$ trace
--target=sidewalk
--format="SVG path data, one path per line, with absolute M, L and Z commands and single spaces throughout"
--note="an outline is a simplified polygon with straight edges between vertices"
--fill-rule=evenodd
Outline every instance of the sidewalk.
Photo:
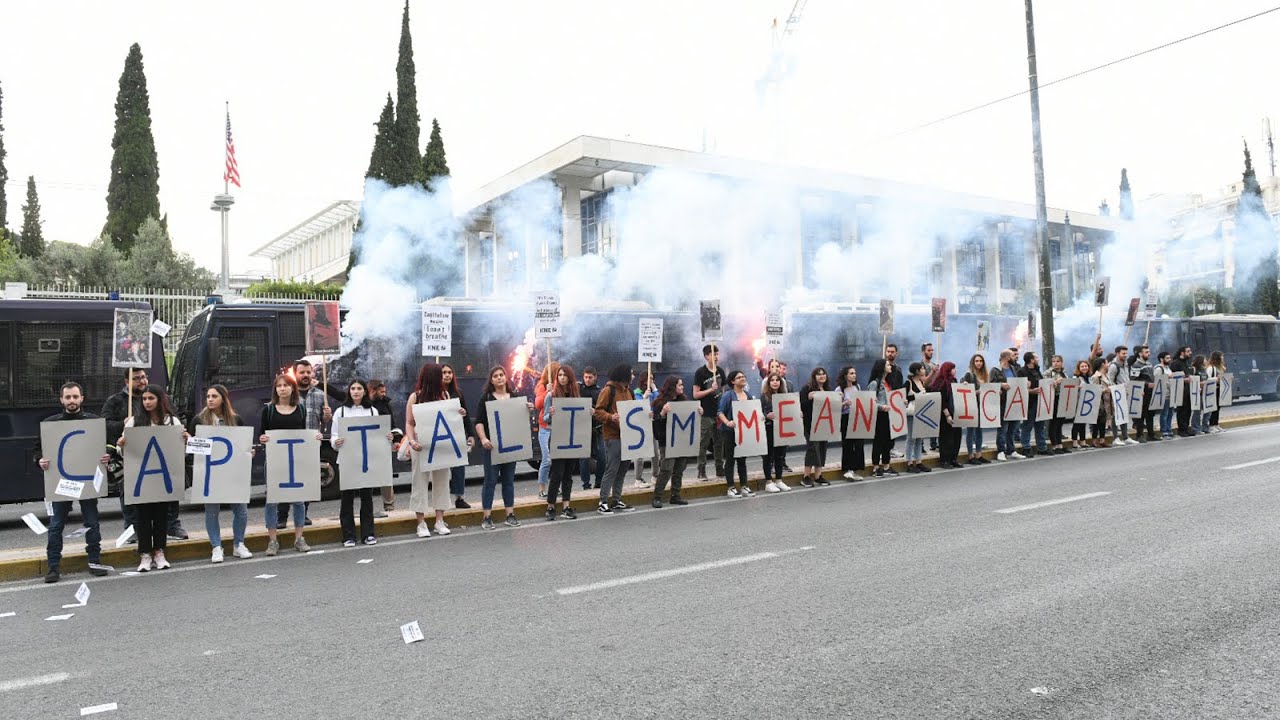
M 46 547 L 42 545 L 0 551 L 0 582 L 40 578 L 47 572 Z M 211 549 L 205 532 L 188 526 L 189 540 L 169 540 L 165 556 L 172 562 L 209 561 Z M 312 517 L 313 525 L 305 529 L 304 537 L 313 548 L 319 549 L 328 544 L 341 544 L 342 538 L 338 517 Z M 102 563 L 116 568 L 117 572 L 133 570 L 137 562 L 136 544 L 115 548 L 115 536 L 103 538 Z M 387 518 L 376 521 L 378 538 L 415 534 L 417 525 L 416 516 L 407 510 L 395 510 Z M 719 496 L 725 494 L 725 485 L 722 479 L 690 480 L 696 471 L 691 467 L 686 470 L 681 496 L 691 500 Z M 88 564 L 81 538 L 66 538 L 61 569 L 63 576 L 85 571 Z M 452 530 L 478 531 L 483 514 L 477 503 L 472 509 L 446 511 L 446 521 Z M 533 494 L 517 494 L 515 512 L 520 521 L 539 520 L 545 517 L 546 502 Z M 652 486 L 639 486 L 629 477 L 623 492 L 623 501 L 641 511 L 650 509 Z M 575 484 L 571 504 L 578 513 L 594 513 L 599 497 L 597 490 L 585 490 Z M 1223 428 L 1235 428 L 1280 421 L 1280 414 L 1269 413 L 1222 419 Z M 266 551 L 267 533 L 263 524 L 251 522 L 246 533 L 246 544 L 255 555 Z M 282 553 L 293 553 L 293 524 L 279 532 Z M 230 512 L 223 510 L 224 549 L 230 559 Z M 844 482 L 837 465 L 827 465 L 822 475 L 828 480 Z M 752 471 L 750 486 L 757 492 L 763 492 L 763 473 Z M 495 522 L 502 523 L 505 514 L 499 497 L 491 514 Z M 789 473 L 785 479 L 797 491 L 803 491 L 798 473 Z M 926 453 L 925 465 L 937 467 L 937 453 Z M 900 470 L 905 467 L 905 460 L 895 459 L 892 466 Z M 984 450 L 983 457 L 994 458 L 994 450 Z M 863 470 L 860 480 L 870 476 L 869 471 Z M 434 525 L 434 517 L 428 517 L 428 523 Z

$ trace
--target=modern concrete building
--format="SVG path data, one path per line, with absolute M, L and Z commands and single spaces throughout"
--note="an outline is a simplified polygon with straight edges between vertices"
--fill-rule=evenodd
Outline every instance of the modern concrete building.
M 353 201 L 337 201 L 250 253 L 252 257 L 264 258 L 270 260 L 273 277 L 283 280 L 306 280 L 316 282 L 345 282 L 354 229 L 359 217 L 360 203 Z
M 563 259 L 593 253 L 612 258 L 627 241 L 609 198 L 616 190 L 640 185 L 656 169 L 670 169 L 719 177 L 738 183 L 760 183 L 794 189 L 788 217 L 777 222 L 785 231 L 776 240 L 794 247 L 793 262 L 779 271 L 791 274 L 794 284 L 811 283 L 814 274 L 813 257 L 818 248 L 830 242 L 849 249 L 875 236 L 892 204 L 900 213 L 903 198 L 917 198 L 933 212 L 954 218 L 964 237 L 935 238 L 929 274 L 915 273 L 896 301 L 927 304 L 930 297 L 945 297 L 962 312 L 1031 307 L 1037 285 L 1039 250 L 1034 236 L 1035 206 L 838 172 L 776 165 L 723 156 L 582 135 L 479 188 L 468 200 L 474 219 L 467 234 L 465 294 L 474 298 L 518 294 L 545 286 Z M 1121 220 L 1096 214 L 1051 208 L 1048 212 L 1056 304 L 1061 308 L 1089 290 L 1098 268 L 1099 249 L 1112 238 Z M 542 183 L 542 179 L 554 183 L 560 206 L 558 217 L 548 219 L 557 231 L 525 233 L 505 227 L 500 218 L 505 201 Z M 846 302 L 876 302 L 882 297 L 878 288 L 851 287 Z

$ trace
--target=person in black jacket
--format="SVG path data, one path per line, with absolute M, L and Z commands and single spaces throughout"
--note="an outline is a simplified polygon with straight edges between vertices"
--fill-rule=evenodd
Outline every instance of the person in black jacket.
M 393 411 L 392 404 L 388 396 L 385 384 L 382 380 L 370 380 L 369 389 L 372 407 L 377 410 L 379 415 L 390 417 L 393 437 L 393 452 L 398 452 L 400 443 L 404 435 L 401 421 Z M 395 508 L 395 499 L 394 486 L 389 485 L 382 488 L 383 511 L 375 514 L 375 518 L 382 518 Z
M 599 489 L 602 481 L 605 465 L 602 432 L 602 425 L 592 417 L 592 457 L 581 459 L 579 465 L 579 476 L 583 490 L 592 489 L 592 474 L 591 469 L 593 459 L 595 463 L 594 488 Z M 590 398 L 593 409 L 599 398 L 601 390 L 597 383 L 598 373 L 593 366 L 588 365 L 583 370 L 582 379 L 579 383 L 579 397 Z
M 72 501 L 52 501 L 53 510 L 47 535 L 47 558 L 48 570 L 44 580 L 47 584 L 60 580 L 60 564 L 63 546 L 63 531 L 72 507 Z M 85 539 L 90 573 L 95 576 L 106 576 L 109 570 L 100 565 L 101 541 L 97 499 L 80 499 L 79 503 L 86 530 Z M 83 411 L 83 390 L 78 383 L 68 382 L 61 387 L 60 401 L 64 412 L 46 418 L 43 422 L 86 420 L 98 419 L 98 416 Z M 49 469 L 50 461 L 44 454 L 37 434 L 36 454 L 38 467 L 43 471 Z M 105 473 L 105 465 L 111 460 L 110 455 L 104 452 L 100 459 Z
M 1039 384 L 1043 377 L 1038 356 L 1033 352 L 1029 351 L 1024 354 L 1024 363 L 1017 376 L 1028 380 L 1027 411 L 1027 420 L 1021 424 L 1020 444 L 1023 456 L 1032 457 L 1037 453 L 1048 454 L 1046 442 L 1046 418 L 1039 417 L 1039 398 L 1041 393 Z M 1034 451 L 1031 445 L 1033 431 L 1035 444 Z
M 107 437 L 109 442 L 122 436 L 126 419 L 142 413 L 142 393 L 148 385 L 147 369 L 141 368 L 126 369 L 124 389 L 109 397 L 102 407 L 101 415 L 107 422 Z M 185 539 L 189 537 L 182 525 L 179 514 L 179 502 L 170 502 L 167 511 L 167 535 L 179 539 Z M 136 512 L 134 506 L 125 504 L 123 492 L 120 499 L 124 528 L 135 526 Z M 132 386 L 132 408 L 130 408 L 130 386 Z M 130 542 L 136 541 L 136 532 L 131 537 Z
M 1190 346 L 1181 346 L 1175 358 L 1170 365 L 1170 373 L 1176 373 L 1180 372 L 1184 373 L 1183 383 L 1182 402 L 1176 410 L 1176 417 L 1178 428 L 1177 435 L 1184 437 L 1191 437 L 1191 402 L 1190 393 L 1186 391 L 1189 380 L 1195 373 L 1191 365 L 1192 352 Z

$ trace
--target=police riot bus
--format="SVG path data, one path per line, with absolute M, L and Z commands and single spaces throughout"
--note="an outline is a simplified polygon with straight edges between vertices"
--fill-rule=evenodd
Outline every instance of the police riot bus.
M 39 439 L 39 422 L 61 411 L 59 399 L 64 382 L 77 381 L 84 388 L 86 411 L 97 415 L 106 399 L 124 387 L 126 369 L 112 367 L 114 310 L 118 308 L 151 311 L 149 303 L 120 301 L 21 299 L 0 299 L 0 468 L 5 468 L 0 483 L 0 503 L 17 503 L 40 500 L 44 497 L 44 479 L 36 464 L 35 449 Z M 152 352 L 149 382 L 161 386 L 168 386 L 168 375 L 163 352 Z M 113 481 L 110 494 L 119 495 L 119 484 Z M 153 336 L 152 348 L 160 348 L 159 337 Z

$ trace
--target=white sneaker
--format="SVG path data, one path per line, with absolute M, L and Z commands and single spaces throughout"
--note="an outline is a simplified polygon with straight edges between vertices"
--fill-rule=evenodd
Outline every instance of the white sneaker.
M 738 490 L 734 487 L 729 487 L 727 490 L 727 496 L 735 498 L 740 497 Z
M 741 497 L 750 497 L 754 495 L 754 492 L 750 488 L 750 487 L 744 484 L 741 489 L 740 493 Z
M 1141 444 L 1135 439 L 1131 438 L 1127 438 L 1126 440 L 1126 444 L 1129 445 L 1136 445 Z
M 1211 432 L 1215 434 L 1220 434 L 1226 431 L 1220 426 L 1211 426 Z
M 1001 452 L 996 456 L 997 461 L 1002 462 L 1006 461 L 1008 459 L 1005 454 L 1006 453 Z
M 764 488 L 766 492 L 771 493 L 777 493 L 782 491 L 775 483 L 771 481 L 766 484 Z
M 216 564 L 224 562 L 224 553 L 223 549 L 220 545 L 213 548 L 211 556 L 211 562 Z
M 777 480 L 776 484 L 779 489 L 784 492 L 792 490 L 792 488 L 786 484 L 781 480 Z
M 438 535 L 449 535 L 451 531 L 445 522 L 441 521 L 437 521 L 434 526 L 435 533 Z
M 1027 457 L 1015 451 L 1008 457 L 1015 460 L 1027 459 L 1025 458 Z
M 852 471 L 848 471 L 843 474 L 843 478 L 850 481 L 856 480 L 858 476 Z
M 342 545 L 347 548 L 353 548 L 356 546 L 356 542 L 353 540 L 345 540 Z
M 165 557 L 163 551 L 159 550 L 156 550 L 153 556 L 153 561 L 154 567 L 158 570 L 169 569 L 171 566 Z
M 416 531 L 417 537 L 422 538 L 426 538 L 431 536 L 427 523 L 424 520 L 418 523 Z
M 140 555 L 140 563 L 137 570 L 138 572 L 142 573 L 150 571 L 152 566 L 152 560 L 151 556 L 147 554 Z
M 249 559 L 253 557 L 253 555 L 243 543 L 241 543 L 234 546 L 233 553 L 235 557 L 243 559 Z

